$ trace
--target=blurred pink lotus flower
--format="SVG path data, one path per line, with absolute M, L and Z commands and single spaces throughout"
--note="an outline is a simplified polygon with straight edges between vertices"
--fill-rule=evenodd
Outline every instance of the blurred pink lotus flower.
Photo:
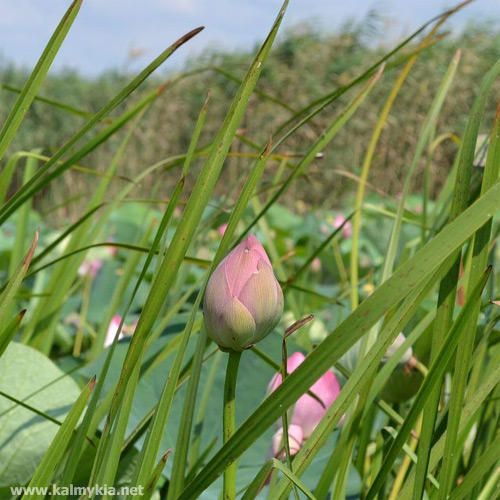
M 90 276 L 91 278 L 95 278 L 98 272 L 103 265 L 103 261 L 100 259 L 93 259 L 91 260 L 85 259 L 80 266 L 77 273 L 81 276 Z
M 228 226 L 228 224 L 221 224 L 223 225 L 219 226 L 217 230 L 220 236 L 222 237 L 225 233 L 226 230 Z
M 340 386 L 333 372 L 329 369 L 309 389 L 323 404 L 313 397 L 306 393 L 299 398 L 292 409 L 291 418 L 289 418 L 289 441 L 291 454 L 297 453 L 303 443 L 312 433 L 328 409 L 334 402 L 340 392 Z M 273 437 L 272 446 L 273 455 L 283 457 L 283 449 L 282 439 L 283 429 L 280 427 Z M 287 359 L 287 373 L 291 373 L 305 360 L 305 356 L 300 352 L 295 352 Z M 273 392 L 281 385 L 282 379 L 281 374 L 277 373 L 273 377 L 268 387 L 268 392 Z
M 84 276 L 90 276 L 91 278 L 95 278 L 102 266 L 106 257 L 114 257 L 118 251 L 116 247 L 109 246 L 104 249 L 105 255 L 102 254 L 102 252 L 98 254 L 104 258 L 87 258 L 83 261 L 78 270 L 78 274 L 83 277 Z
M 208 336 L 217 343 L 222 350 L 233 351 L 241 351 L 250 347 L 270 333 L 281 317 L 283 310 L 283 295 L 279 284 L 274 275 L 270 261 L 263 247 L 254 235 L 250 235 L 223 259 L 210 278 L 205 294 L 203 312 Z
M 113 342 L 117 332 L 122 319 L 121 315 L 116 315 L 112 317 L 112 318 L 108 327 L 105 340 L 104 347 L 109 347 Z M 137 324 L 136 320 L 132 325 L 128 326 L 124 323 L 121 331 L 118 338 L 118 341 L 122 339 L 126 336 L 131 336 L 134 332 Z
M 344 226 L 342 230 L 342 237 L 346 238 L 350 238 L 352 235 L 352 226 L 350 221 L 348 221 Z M 336 229 L 340 227 L 345 222 L 346 218 L 342 214 L 338 214 L 335 218 L 334 222 L 334 226 Z
M 315 272 L 321 272 L 322 267 L 321 260 L 317 257 L 315 257 L 312 261 L 310 266 L 312 271 Z

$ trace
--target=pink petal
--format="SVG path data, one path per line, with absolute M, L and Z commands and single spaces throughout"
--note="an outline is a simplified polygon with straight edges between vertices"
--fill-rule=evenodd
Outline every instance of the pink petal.
M 254 235 L 251 235 L 239 244 L 221 263 L 224 269 L 228 286 L 232 297 L 238 297 L 242 289 L 253 273 L 257 271 L 257 267 L 259 260 L 263 259 L 267 264 L 271 266 L 269 259 L 262 246 Z
M 310 390 L 315 396 L 321 400 L 323 404 L 319 403 L 319 401 L 306 393 L 298 399 L 293 409 L 291 420 L 292 424 L 300 426 L 303 431 L 304 439 L 308 438 L 327 410 L 333 403 L 340 392 L 340 386 L 333 372 L 329 369 L 313 385 Z M 295 352 L 287 359 L 287 374 L 292 372 L 304 361 L 305 357 L 301 352 Z M 269 385 L 268 389 L 271 393 L 278 388 L 282 381 L 281 374 L 275 374 Z
M 288 432 L 290 452 L 291 455 L 295 455 L 300 449 L 303 441 L 303 432 L 300 426 L 294 425 L 293 424 L 288 426 Z M 285 450 L 283 436 L 283 428 L 280 428 L 274 435 L 272 439 L 272 452 L 274 457 L 284 458 L 285 454 Z

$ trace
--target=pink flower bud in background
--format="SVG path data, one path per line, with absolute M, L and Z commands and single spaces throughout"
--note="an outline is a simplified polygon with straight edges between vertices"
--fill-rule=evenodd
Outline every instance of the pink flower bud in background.
M 103 265 L 103 261 L 100 259 L 95 259 L 91 260 L 85 259 L 78 269 L 78 274 L 81 276 L 89 276 L 95 278 L 98 272 Z
M 223 259 L 210 278 L 205 294 L 203 310 L 207 335 L 224 350 L 241 351 L 248 348 L 266 336 L 276 326 L 283 312 L 283 296 L 281 288 L 274 274 L 268 257 L 263 247 L 254 235 L 250 235 Z
M 222 237 L 225 233 L 226 230 L 228 226 L 227 224 L 222 224 L 217 230 L 220 236 Z
M 304 440 L 303 429 L 298 425 L 292 425 L 294 424 L 288 426 L 288 430 L 290 453 L 293 457 L 300 449 Z M 272 450 L 273 456 L 282 459 L 286 456 L 283 439 L 283 428 L 280 427 L 278 431 L 274 435 L 272 439 Z
M 292 409 L 291 418 L 289 418 L 289 428 L 290 448 L 296 449 L 295 453 L 300 449 L 301 443 L 309 437 L 328 409 L 334 402 L 340 392 L 340 386 L 333 372 L 329 369 L 309 389 L 323 404 L 313 397 L 306 393 L 299 398 Z M 287 359 L 287 373 L 291 373 L 305 360 L 305 356 L 299 352 L 295 352 Z M 278 388 L 281 384 L 282 380 L 281 374 L 277 373 L 272 379 L 268 387 L 268 391 L 272 392 Z M 276 438 L 280 431 L 278 431 L 273 439 L 273 453 L 276 457 L 282 448 L 281 439 Z M 298 432 L 297 426 L 303 433 Z
M 322 267 L 321 260 L 317 257 L 316 257 L 312 260 L 311 264 L 310 269 L 311 267 L 311 271 L 316 272 L 321 272 Z
M 109 347 L 113 342 L 117 331 L 121 322 L 121 316 L 116 315 L 111 318 L 106 335 L 104 346 Z M 124 338 L 123 328 L 119 335 L 118 340 Z
M 104 347 L 109 347 L 113 342 L 113 341 L 122 319 L 120 315 L 115 315 L 111 320 L 108 328 L 105 340 Z M 130 336 L 134 334 L 138 321 L 136 320 L 135 322 L 128 326 L 124 323 L 121 331 L 119 335 L 118 340 L 122 339 L 126 336 Z
M 352 235 L 352 226 L 350 221 L 348 221 L 344 226 L 342 230 L 342 237 L 346 238 L 350 238 Z M 344 223 L 346 219 L 342 214 L 338 214 L 335 218 L 334 222 L 334 226 L 336 229 L 340 227 Z

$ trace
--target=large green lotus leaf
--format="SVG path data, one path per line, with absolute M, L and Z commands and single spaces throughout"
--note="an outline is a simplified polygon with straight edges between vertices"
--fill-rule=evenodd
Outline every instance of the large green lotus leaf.
M 0 359 L 0 390 L 62 421 L 80 393 L 77 383 L 41 353 L 27 346 L 12 341 Z M 27 483 L 46 451 L 58 429 L 58 425 L 35 413 L 14 403 L 0 395 L 0 487 Z

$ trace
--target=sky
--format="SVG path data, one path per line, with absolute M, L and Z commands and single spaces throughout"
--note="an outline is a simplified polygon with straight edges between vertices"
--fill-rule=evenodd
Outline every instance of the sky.
M 166 64 L 172 68 L 180 67 L 184 61 L 208 48 L 237 49 L 250 49 L 265 37 L 281 4 L 281 0 L 83 0 L 83 4 L 74 24 L 53 64 L 52 69 L 73 68 L 84 74 L 94 76 L 108 69 L 140 68 L 181 35 L 200 25 L 206 29 L 178 51 Z M 454 4 L 455 1 L 423 0 L 291 0 L 282 28 L 289 28 L 303 21 L 312 21 L 325 30 L 333 30 L 348 19 L 362 20 L 370 10 L 375 9 L 390 22 L 392 36 L 407 34 L 424 22 Z M 0 0 L 0 62 L 13 61 L 24 67 L 34 66 L 53 30 L 69 5 L 70 0 Z M 467 19 L 484 20 L 500 20 L 500 0 L 476 0 L 456 16 L 455 25 L 460 27 Z M 138 55 L 131 62 L 130 55 L 133 51 Z

